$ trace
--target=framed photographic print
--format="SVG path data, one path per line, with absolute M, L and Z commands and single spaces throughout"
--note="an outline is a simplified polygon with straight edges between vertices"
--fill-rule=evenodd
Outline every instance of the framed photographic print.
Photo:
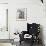
M 18 10 L 17 8 L 16 15 L 16 20 L 27 20 L 27 8 L 19 8 Z

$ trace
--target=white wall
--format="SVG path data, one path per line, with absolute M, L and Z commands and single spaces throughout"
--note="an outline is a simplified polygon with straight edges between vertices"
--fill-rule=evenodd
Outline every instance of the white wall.
M 9 30 L 11 32 L 11 36 L 13 35 L 13 34 L 16 30 L 22 31 L 22 30 L 26 30 L 27 29 L 26 27 L 27 27 L 27 22 L 29 23 L 33 23 L 33 22 L 40 23 L 43 27 L 44 40 L 45 40 L 45 42 L 46 42 L 46 36 L 45 36 L 46 35 L 46 16 L 45 16 L 45 4 L 43 5 L 40 0 L 9 0 Z M 16 21 L 16 10 L 17 8 L 27 8 L 27 21 Z M 8 0 L 0 0 L 0 3 L 2 3 L 2 2 L 8 2 Z M 45 0 L 43 1 L 46 2 Z M 12 37 L 11 37 L 12 38 Z M 46 43 L 45 44 L 46 44 Z
M 46 21 L 45 10 L 45 6 L 46 5 L 42 4 L 40 0 L 13 0 L 9 1 L 9 30 L 11 33 L 10 32 L 11 36 L 13 36 L 13 34 L 17 29 L 19 32 L 23 30 L 27 30 L 27 22 L 30 23 L 37 22 L 35 23 L 40 23 L 42 25 L 43 29 L 44 40 L 46 43 L 46 35 L 45 37 L 46 31 Z M 27 8 L 27 21 L 16 21 L 16 9 L 18 9 L 19 8 Z M 12 38 L 14 37 L 10 37 Z

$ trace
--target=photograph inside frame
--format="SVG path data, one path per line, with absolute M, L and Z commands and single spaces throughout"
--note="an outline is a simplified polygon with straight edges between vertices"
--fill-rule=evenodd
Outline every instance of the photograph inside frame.
M 16 16 L 16 20 L 26 20 L 27 16 L 27 8 L 19 8 L 18 10 L 17 8 Z

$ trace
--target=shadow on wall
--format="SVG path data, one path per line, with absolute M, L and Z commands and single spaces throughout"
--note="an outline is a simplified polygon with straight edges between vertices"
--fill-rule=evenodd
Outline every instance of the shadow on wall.
M 44 43 L 43 31 L 43 27 L 44 26 L 40 25 L 40 38 L 42 41 L 42 45 L 45 46 Z

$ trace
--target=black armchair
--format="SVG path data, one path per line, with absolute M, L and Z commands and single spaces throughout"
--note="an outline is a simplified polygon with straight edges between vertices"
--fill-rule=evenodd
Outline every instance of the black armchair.
M 27 31 L 22 31 L 22 34 L 18 35 L 20 36 L 20 45 L 21 43 L 21 42 L 25 40 L 24 35 L 27 34 L 31 35 L 32 36 L 29 41 L 31 41 L 32 45 L 34 42 L 38 42 L 39 44 L 39 38 L 40 28 L 40 24 L 33 23 L 31 24 L 27 23 Z

